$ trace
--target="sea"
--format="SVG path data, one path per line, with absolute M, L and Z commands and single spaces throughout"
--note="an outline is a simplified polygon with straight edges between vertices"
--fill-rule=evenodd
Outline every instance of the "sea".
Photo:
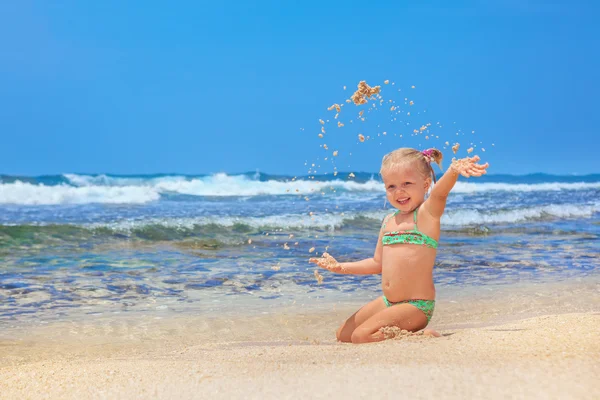
M 305 307 L 368 301 L 380 295 L 381 276 L 337 275 L 321 269 L 321 283 L 308 259 L 327 251 L 343 262 L 372 257 L 382 218 L 390 212 L 378 173 L 345 173 L 310 176 L 289 176 L 252 172 L 240 174 L 182 175 L 167 174 L 128 176 L 101 174 L 69 174 L 33 177 L 0 175 L 0 326 L 5 327 L 103 315 L 146 313 L 152 315 L 206 315 L 230 313 L 267 313 L 282 307 Z M 597 280 L 600 274 L 600 174 L 576 176 L 532 175 L 488 175 L 474 179 L 460 179 L 448 199 L 433 278 L 441 300 L 464 293 L 527 283 Z

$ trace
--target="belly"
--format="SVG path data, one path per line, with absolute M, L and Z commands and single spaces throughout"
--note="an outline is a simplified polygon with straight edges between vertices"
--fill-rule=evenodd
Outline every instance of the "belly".
M 433 268 L 435 261 L 436 251 L 433 249 L 425 249 L 420 246 L 414 245 L 400 245 L 384 248 L 382 271 L 382 289 L 385 296 L 392 302 L 408 299 L 435 299 L 435 289 L 433 281 Z

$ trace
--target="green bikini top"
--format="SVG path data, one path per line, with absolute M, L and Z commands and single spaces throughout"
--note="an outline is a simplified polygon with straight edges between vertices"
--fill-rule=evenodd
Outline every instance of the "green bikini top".
M 405 231 L 384 232 L 382 239 L 382 244 L 385 245 L 400 244 L 398 243 L 423 245 L 430 248 L 437 249 L 438 243 L 436 240 L 421 232 L 417 228 L 417 209 L 414 210 L 414 222 L 415 224 L 414 229 Z M 399 210 L 393 214 L 385 218 L 381 227 L 384 228 L 389 220 L 397 215 L 401 211 Z

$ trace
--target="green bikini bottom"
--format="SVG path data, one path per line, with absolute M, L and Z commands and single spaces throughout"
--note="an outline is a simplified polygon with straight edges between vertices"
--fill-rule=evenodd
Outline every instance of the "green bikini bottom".
M 435 300 L 414 299 L 406 300 L 401 301 L 393 303 L 388 300 L 384 294 L 382 297 L 386 307 L 390 307 L 394 305 L 402 304 L 407 303 L 417 308 L 423 312 L 427 318 L 428 324 L 432 317 L 435 305 Z

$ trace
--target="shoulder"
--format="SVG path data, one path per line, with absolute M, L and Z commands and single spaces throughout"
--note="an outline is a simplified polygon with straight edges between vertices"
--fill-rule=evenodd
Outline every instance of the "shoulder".
M 422 220 L 435 220 L 439 221 L 441 219 L 441 215 L 437 217 L 433 215 L 430 209 L 430 204 L 428 201 L 431 199 L 429 198 L 425 200 L 425 201 L 422 205 L 418 207 L 417 212 L 417 219 Z
M 387 224 L 387 222 L 395 216 L 397 212 L 392 212 L 384 217 L 382 221 L 381 229 L 383 230 Z
M 418 227 L 418 230 L 425 233 L 431 237 L 435 238 L 439 238 L 440 231 L 441 217 L 437 217 L 432 215 L 427 209 L 423 207 L 418 207 L 417 214 L 415 223 Z

